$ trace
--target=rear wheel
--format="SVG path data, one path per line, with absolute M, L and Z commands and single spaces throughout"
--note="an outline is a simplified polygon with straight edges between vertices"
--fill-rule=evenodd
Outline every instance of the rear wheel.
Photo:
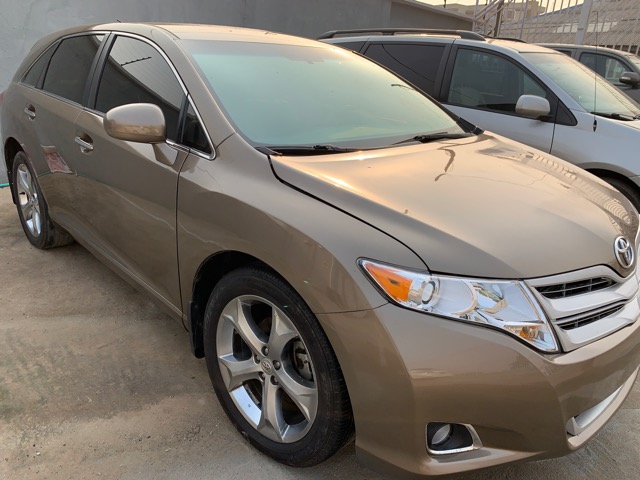
M 258 449 L 280 462 L 299 467 L 314 465 L 330 457 L 350 438 L 353 428 L 351 408 L 345 384 L 335 355 L 316 318 L 293 289 L 276 274 L 259 268 L 247 267 L 230 273 L 221 280 L 213 291 L 206 308 L 204 328 L 205 352 L 208 370 L 216 393 L 225 411 L 238 430 Z
M 14 158 L 12 173 L 13 177 L 13 194 L 22 227 L 30 243 L 38 248 L 43 249 L 66 245 L 74 241 L 69 234 L 50 219 L 47 205 L 42 194 L 35 175 L 24 153 L 19 151 Z

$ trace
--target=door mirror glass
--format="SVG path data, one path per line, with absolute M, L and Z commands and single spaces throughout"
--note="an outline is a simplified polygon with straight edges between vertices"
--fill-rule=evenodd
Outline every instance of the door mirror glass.
M 637 88 L 640 84 L 640 74 L 633 72 L 624 72 L 620 78 L 620 80 L 619 78 L 620 83 L 632 86 L 633 88 Z
M 523 95 L 518 98 L 515 111 L 520 115 L 532 118 L 538 119 L 549 115 L 551 110 L 549 101 L 545 98 L 534 95 Z
M 114 138 L 122 140 L 143 143 L 163 143 L 166 139 L 166 127 L 164 115 L 161 109 L 157 106 L 153 104 L 141 103 L 137 103 L 115 107 L 107 112 L 104 119 L 104 127 L 107 134 Z

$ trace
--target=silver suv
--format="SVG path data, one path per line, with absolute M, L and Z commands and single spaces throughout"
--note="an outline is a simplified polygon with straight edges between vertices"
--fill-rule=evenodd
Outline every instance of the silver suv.
M 637 102 L 640 102 L 640 57 L 631 53 L 604 47 L 600 47 L 584 45 L 562 44 L 539 44 L 542 46 L 553 49 L 566 54 L 595 71 Z
M 328 32 L 319 39 L 354 50 L 390 69 L 447 106 L 451 110 L 474 124 L 564 159 L 589 171 L 614 186 L 629 198 L 636 208 L 640 210 L 640 163 L 636 157 L 640 140 L 640 107 L 603 78 L 594 75 L 589 68 L 559 52 L 523 42 L 485 38 L 475 32 L 416 29 L 378 29 L 374 30 L 345 30 Z

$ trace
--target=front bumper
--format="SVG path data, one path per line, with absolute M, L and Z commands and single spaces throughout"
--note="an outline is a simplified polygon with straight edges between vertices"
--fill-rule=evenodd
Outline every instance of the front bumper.
M 349 389 L 356 425 L 356 447 L 359 458 L 373 468 L 391 473 L 422 476 L 454 473 L 527 459 L 560 456 L 580 448 L 603 427 L 623 402 L 634 384 L 640 363 L 640 321 L 591 344 L 565 354 L 540 354 L 508 334 L 483 327 L 417 313 L 388 304 L 369 311 L 318 315 L 339 359 Z M 452 455 L 430 456 L 426 451 L 425 425 L 430 422 L 469 424 L 474 427 L 483 445 L 481 449 Z M 574 418 L 583 414 L 578 420 L 589 420 L 576 436 L 566 433 Z

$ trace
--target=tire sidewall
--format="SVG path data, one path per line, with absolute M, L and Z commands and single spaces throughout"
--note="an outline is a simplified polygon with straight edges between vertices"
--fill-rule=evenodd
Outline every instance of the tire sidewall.
M 276 277 L 267 280 L 266 275 L 255 276 L 246 271 L 235 271 L 223 278 L 211 294 L 205 313 L 204 324 L 204 343 L 206 363 L 214 388 L 223 408 L 236 427 L 249 442 L 263 452 L 284 463 L 291 464 L 294 456 L 301 457 L 313 454 L 326 435 L 330 435 L 332 416 L 331 405 L 335 403 L 328 371 L 325 367 L 327 362 L 326 353 L 318 347 L 317 335 L 324 332 L 318 332 L 319 324 L 297 293 L 282 281 L 272 282 Z M 318 394 L 318 405 L 314 423 L 304 437 L 296 442 L 288 443 L 275 442 L 259 433 L 244 417 L 231 398 L 223 381 L 218 361 L 216 343 L 216 334 L 222 311 L 229 302 L 242 295 L 254 295 L 264 298 L 285 312 L 298 330 L 310 356 L 314 369 L 314 378 Z M 253 270 L 259 275 L 262 270 Z
M 40 249 L 45 248 L 47 242 L 46 240 L 49 234 L 49 219 L 47 206 L 43 196 L 33 169 L 27 157 L 23 152 L 18 152 L 14 158 L 12 173 L 13 180 L 12 185 L 12 191 L 14 202 L 16 206 L 22 228 L 27 238 L 32 245 Z M 25 165 L 30 174 L 32 179 L 32 183 L 35 188 L 38 198 L 38 203 L 40 208 L 41 224 L 41 229 L 39 237 L 32 235 L 27 226 L 20 204 L 17 184 L 18 180 L 18 169 L 21 164 Z

